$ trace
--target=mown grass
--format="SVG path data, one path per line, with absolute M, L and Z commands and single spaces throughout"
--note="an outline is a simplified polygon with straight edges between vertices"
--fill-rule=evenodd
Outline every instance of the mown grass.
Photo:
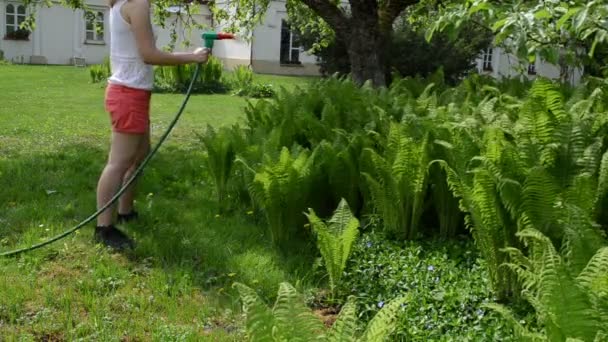
M 229 286 L 235 281 L 241 281 L 256 287 L 264 295 L 273 296 L 280 281 L 290 281 L 306 287 L 313 259 L 308 253 L 281 254 L 271 247 L 262 226 L 244 210 L 229 217 L 216 216 L 217 206 L 206 167 L 204 151 L 196 135 L 208 124 L 216 126 L 231 124 L 242 119 L 243 98 L 227 95 L 193 96 L 180 122 L 165 145 L 152 161 L 139 182 L 140 195 L 136 205 L 143 218 L 126 228 L 139 244 L 132 254 L 115 254 L 95 246 L 91 242 L 93 224 L 51 246 L 16 258 L 0 259 L 0 340 L 163 340 L 242 340 L 242 320 L 238 300 Z M 95 186 L 108 153 L 109 121 L 103 107 L 104 86 L 91 84 L 86 69 L 61 67 L 0 66 L 0 252 L 39 242 L 75 225 L 95 211 Z M 154 95 L 152 103 L 153 144 L 166 128 L 182 100 L 182 95 Z M 264 82 L 292 87 L 306 80 L 264 76 Z

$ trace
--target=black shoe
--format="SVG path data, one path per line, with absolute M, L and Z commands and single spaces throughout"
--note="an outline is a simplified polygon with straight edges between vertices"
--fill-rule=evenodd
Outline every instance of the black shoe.
M 107 246 L 117 250 L 130 249 L 134 249 L 134 242 L 125 234 L 112 225 L 105 227 L 96 227 L 94 236 L 94 240 L 98 243 L 101 243 Z
M 138 212 L 137 212 L 133 210 L 129 213 L 125 214 L 118 214 L 117 219 L 118 223 L 127 223 L 135 220 L 138 219 L 139 215 Z

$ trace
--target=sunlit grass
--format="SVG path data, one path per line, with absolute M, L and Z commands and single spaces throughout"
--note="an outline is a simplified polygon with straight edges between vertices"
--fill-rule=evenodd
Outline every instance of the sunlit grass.
M 178 126 L 145 171 L 139 183 L 140 194 L 136 205 L 142 216 L 141 220 L 125 228 L 137 241 L 138 247 L 131 255 L 113 254 L 92 244 L 93 224 L 49 247 L 16 258 L 0 259 L 0 340 L 74 340 L 80 338 L 91 340 L 236 340 L 242 340 L 242 320 L 239 303 L 230 286 L 234 281 L 246 282 L 266 296 L 273 296 L 280 281 L 301 281 L 310 272 L 311 258 L 306 255 L 282 255 L 271 247 L 262 227 L 243 210 L 226 217 L 219 217 L 202 147 L 196 135 L 208 124 L 219 126 L 241 121 L 245 99 L 229 95 L 197 95 L 192 98 Z M 86 69 L 60 67 L 0 66 L 0 252 L 40 242 L 77 224 L 95 210 L 95 186 L 107 156 L 110 129 L 108 117 L 103 108 L 104 86 L 90 83 Z M 180 95 L 159 94 L 152 97 L 153 144 L 166 128 L 184 98 Z M 298 83 L 298 79 L 265 76 L 264 81 L 292 86 Z

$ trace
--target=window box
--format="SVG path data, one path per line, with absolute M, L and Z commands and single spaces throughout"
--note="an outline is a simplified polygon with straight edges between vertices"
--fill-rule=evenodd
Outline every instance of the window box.
M 303 64 L 299 61 L 281 61 L 280 64 L 281 67 L 303 67 Z
M 7 32 L 7 33 L 4 38 L 4 40 L 27 41 L 29 41 L 29 37 L 31 33 L 29 30 L 23 29 L 21 29 L 21 28 L 14 31 Z
M 95 40 L 85 40 L 84 44 L 89 45 L 97 45 L 101 46 L 106 45 L 105 41 Z

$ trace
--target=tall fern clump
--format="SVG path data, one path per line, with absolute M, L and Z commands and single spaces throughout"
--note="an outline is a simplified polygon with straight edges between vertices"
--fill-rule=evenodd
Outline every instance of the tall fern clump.
M 227 198 L 229 180 L 233 173 L 234 164 L 237 153 L 241 151 L 244 147 L 244 139 L 237 125 L 231 128 L 223 127 L 216 131 L 213 127 L 208 126 L 207 130 L 200 138 L 204 145 L 207 151 L 207 160 L 209 169 L 213 177 L 216 189 L 218 204 L 221 212 L 225 211 L 229 205 Z
M 317 245 L 321 253 L 330 281 L 331 294 L 335 295 L 336 288 L 340 282 L 354 243 L 359 235 L 359 221 L 352 214 L 346 201 L 342 199 L 332 218 L 326 223 L 321 220 L 311 208 L 307 216 L 311 226 L 317 237 Z
M 296 235 L 301 237 L 304 217 L 303 213 L 308 203 L 313 166 L 315 156 L 310 154 L 307 150 L 300 150 L 294 155 L 285 147 L 281 151 L 278 161 L 267 157 L 262 166 L 256 173 L 250 187 L 250 191 L 254 200 L 264 212 L 268 222 L 271 240 L 276 245 L 280 245 Z
M 366 149 L 367 156 L 367 163 L 366 170 L 363 175 L 370 190 L 372 204 L 381 217 L 385 230 L 389 233 L 402 238 L 409 239 L 417 238 L 420 231 L 420 219 L 422 215 L 424 202 L 428 183 L 427 168 L 429 162 L 428 141 L 428 135 L 419 141 L 410 138 L 402 125 L 392 122 L 387 140 L 385 155 L 381 155 L 373 149 Z
M 246 328 L 249 341 L 300 341 L 304 342 L 313 341 L 361 341 L 370 342 L 383 341 L 390 337 L 395 329 L 401 306 L 405 302 L 405 298 L 398 298 L 385 305 L 367 325 L 363 328 L 358 320 L 354 299 L 352 296 L 343 308 L 334 325 L 329 329 L 324 326 L 322 322 L 310 309 L 305 306 L 303 298 L 299 295 L 294 287 L 288 283 L 280 284 L 276 301 L 272 308 L 268 308 L 257 295 L 254 290 L 243 284 L 237 282 L 235 286 L 239 292 L 246 317 Z
M 362 213 L 364 202 L 361 177 L 362 158 L 364 149 L 372 146 L 372 141 L 369 137 L 362 133 L 348 134 L 344 132 L 339 132 L 337 137 L 333 142 L 323 141 L 317 147 L 319 156 L 318 165 L 320 169 L 319 172 L 321 176 L 326 178 L 326 191 L 318 193 L 317 199 L 324 196 L 327 197 L 324 201 L 330 204 L 332 211 L 343 198 L 344 198 L 356 215 Z
M 577 251 L 567 247 L 561 254 L 555 248 L 551 240 L 539 231 L 531 227 L 521 231 L 517 234 L 529 246 L 530 252 L 528 257 L 518 249 L 510 248 L 506 249 L 512 260 L 506 265 L 516 272 L 524 287 L 524 296 L 533 306 L 543 329 L 540 333 L 532 333 L 522 326 L 510 311 L 502 306 L 493 304 L 488 306 L 498 311 L 511 322 L 519 339 L 523 340 L 546 341 L 604 341 L 608 335 L 608 293 L 606 285 L 608 285 L 608 247 L 602 247 L 595 252 L 582 269 L 578 270 L 568 261 L 568 255 Z M 577 260 L 576 254 L 569 257 Z
M 559 248 L 567 236 L 585 231 L 586 241 L 591 241 L 599 232 L 582 225 L 568 227 L 565 223 L 573 217 L 565 215 L 562 205 L 576 203 L 579 208 L 580 218 L 597 219 L 598 198 L 602 198 L 602 160 L 606 147 L 592 132 L 593 120 L 586 119 L 592 106 L 588 100 L 567 102 L 557 86 L 547 80 L 539 79 L 530 88 L 527 96 L 519 105 L 506 100 L 507 106 L 483 107 L 475 106 L 469 113 L 475 117 L 475 121 L 484 123 L 480 132 L 478 126 L 469 132 L 482 137 L 478 156 L 464 155 L 459 157 L 458 149 L 454 148 L 455 139 L 446 145 L 453 155 L 439 156 L 449 186 L 460 202 L 461 209 L 467 214 L 465 220 L 482 252 L 488 264 L 495 289 L 504 296 L 517 293 L 516 280 L 510 270 L 499 267 L 505 262 L 505 255 L 501 250 L 506 247 L 521 247 L 516 237 L 517 232 L 529 226 L 533 226 L 549 238 Z

